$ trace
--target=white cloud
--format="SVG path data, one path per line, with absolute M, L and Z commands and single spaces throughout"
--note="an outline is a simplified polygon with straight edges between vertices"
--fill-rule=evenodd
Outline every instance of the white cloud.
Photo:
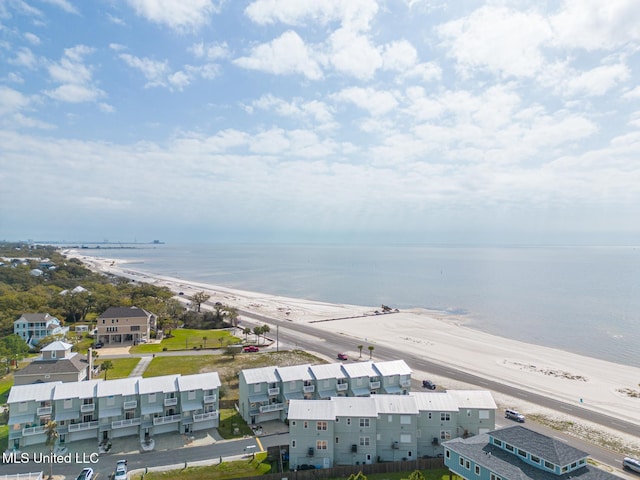
M 623 96 L 623 98 L 632 99 L 640 99 L 640 86 L 636 86 L 636 87 L 626 92 Z
M 2 85 L 0 85 L 0 116 L 3 116 L 12 113 L 18 112 L 25 108 L 29 105 L 30 101 L 28 97 L 18 91 Z
M 382 55 L 383 61 L 383 68 L 387 70 L 394 70 L 400 72 L 404 72 L 416 65 L 418 58 L 417 52 L 414 46 L 409 42 L 405 40 L 401 40 L 385 45 Z
M 98 107 L 102 112 L 107 113 L 114 113 L 115 111 L 115 107 L 112 105 L 102 102 L 101 101 L 98 105 Z
M 23 67 L 30 69 L 35 69 L 38 65 L 38 60 L 29 48 L 24 47 L 20 47 L 15 54 L 15 57 L 9 60 L 10 64 Z
M 24 36 L 27 41 L 33 45 L 39 45 L 41 42 L 40 38 L 36 35 L 32 33 L 28 32 L 27 32 L 23 34 L 25 35 Z
M 251 113 L 257 108 L 268 111 L 272 111 L 281 116 L 287 117 L 298 118 L 304 120 L 311 120 L 317 123 L 317 128 L 331 128 L 335 125 L 331 109 L 326 103 L 315 100 L 310 101 L 306 101 L 302 98 L 296 98 L 290 101 L 268 94 L 262 96 L 257 100 L 251 103 L 251 106 L 247 107 L 247 111 Z
M 75 7 L 67 0 L 42 0 L 43 2 L 51 4 L 56 6 L 64 10 L 65 12 L 75 14 L 79 14 L 79 13 Z
M 127 47 L 121 44 L 115 43 L 110 43 L 109 46 L 110 49 L 117 52 L 125 50 L 127 50 Z
M 71 48 L 65 49 L 63 57 L 56 63 L 50 63 L 47 69 L 52 81 L 63 84 L 56 88 L 47 90 L 44 93 L 50 97 L 60 101 L 72 103 L 93 102 L 100 98 L 105 96 L 105 92 L 93 85 L 93 79 L 92 68 L 84 64 L 84 57 L 94 52 L 92 48 L 82 45 L 78 45 Z
M 398 78 L 400 81 L 404 81 L 408 79 L 417 79 L 422 82 L 431 82 L 441 80 L 442 76 L 442 68 L 437 64 L 433 62 L 424 62 L 416 65 L 400 74 Z
M 68 83 L 60 86 L 52 90 L 45 90 L 45 94 L 54 99 L 70 103 L 92 102 L 104 96 L 104 92 L 92 86 L 72 83 Z
M 338 22 L 344 27 L 355 30 L 368 30 L 372 20 L 378 12 L 378 6 L 376 0 L 309 0 L 301 1 L 279 0 L 255 0 L 245 10 L 245 14 L 254 22 L 262 25 L 280 22 L 289 25 L 301 25 L 307 22 L 324 25 L 333 22 Z
M 528 12 L 511 10 L 505 7 L 488 5 L 481 7 L 465 18 L 449 21 L 436 29 L 443 41 L 443 45 L 449 49 L 449 55 L 455 58 L 461 71 L 466 74 L 476 69 L 485 69 L 497 75 L 521 77 L 529 77 L 535 75 L 545 63 L 541 48 L 552 36 L 552 30 L 544 17 L 533 11 Z
M 592 96 L 603 95 L 616 86 L 628 80 L 631 75 L 630 69 L 625 64 L 617 64 L 613 65 L 604 65 L 579 74 L 574 77 L 567 80 L 564 88 L 567 94 L 572 95 L 590 95 Z
M 323 75 L 320 66 L 312 57 L 311 51 L 307 47 L 304 42 L 296 32 L 290 30 L 268 43 L 253 47 L 249 56 L 236 59 L 233 63 L 244 68 L 262 71 L 279 75 L 300 74 L 311 80 L 319 80 Z
M 159 86 L 166 86 L 167 78 L 170 72 L 167 60 L 158 61 L 147 58 L 141 58 L 128 54 L 120 54 L 119 56 L 127 65 L 140 71 L 141 71 L 147 80 L 146 87 Z
M 376 116 L 385 115 L 397 107 L 398 103 L 393 93 L 386 91 L 380 91 L 370 88 L 351 87 L 340 91 L 333 96 L 337 100 L 351 102 L 360 108 L 368 111 L 371 115 Z
M 220 11 L 220 7 L 212 0 L 191 0 L 187 1 L 179 0 L 127 0 L 127 2 L 136 12 L 140 16 L 154 23 L 167 26 L 172 29 L 181 32 L 185 32 L 194 31 L 207 24 L 212 16 Z
M 372 44 L 368 37 L 347 29 L 341 28 L 332 33 L 329 39 L 329 59 L 334 68 L 340 72 L 345 74 L 350 75 L 362 80 L 367 80 L 372 78 L 377 70 L 383 66 L 383 58 L 378 48 Z
M 227 58 L 231 55 L 229 49 L 227 42 L 205 44 L 203 41 L 192 45 L 188 50 L 190 52 L 197 58 L 203 58 L 209 60 L 217 60 Z
M 173 73 L 168 76 L 168 83 L 179 90 L 183 90 L 182 89 L 190 84 L 190 77 L 186 73 L 182 71 L 177 72 Z

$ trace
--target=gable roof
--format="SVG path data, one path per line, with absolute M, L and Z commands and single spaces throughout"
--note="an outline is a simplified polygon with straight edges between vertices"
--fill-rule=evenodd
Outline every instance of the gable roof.
M 409 392 L 409 395 L 415 399 L 417 407 L 419 411 L 451 412 L 455 412 L 459 411 L 458 404 L 450 392 L 434 392 L 431 391 L 427 392 Z
M 352 378 L 363 377 L 375 377 L 380 374 L 373 368 L 373 362 L 368 361 L 366 362 L 351 363 L 343 364 L 342 366 L 348 377 Z
M 417 415 L 419 411 L 414 397 L 406 395 L 375 395 L 372 397 L 375 401 L 376 407 L 379 414 L 399 414 L 410 415 L 412 414 Z
M 490 392 L 486 390 L 451 390 L 446 392 L 451 395 L 459 408 L 493 409 L 497 409 L 497 406 Z
M 311 380 L 312 378 L 309 369 L 310 365 L 308 363 L 303 365 L 298 365 L 283 367 L 277 367 L 276 372 L 281 381 L 286 382 L 300 380 Z
M 97 318 L 103 319 L 112 318 L 129 318 L 138 317 L 145 318 L 150 316 L 151 314 L 145 310 L 135 306 L 129 307 L 110 307 Z
M 336 416 L 336 406 L 331 400 L 290 400 L 288 414 L 288 420 L 335 420 Z
M 21 402 L 34 401 L 42 401 L 51 400 L 53 392 L 56 386 L 62 384 L 62 382 L 54 382 L 40 383 L 25 385 L 18 385 L 11 388 L 7 402 L 8 404 Z
M 342 378 L 346 378 L 346 374 L 342 368 L 342 364 L 338 363 L 331 363 L 333 364 L 312 365 L 309 369 L 312 375 L 316 380 L 329 379 L 335 378 L 336 379 Z
M 206 372 L 208 373 L 203 373 L 184 376 L 181 376 L 177 379 L 179 391 L 185 391 L 201 389 L 215 389 L 220 387 L 221 383 L 217 372 Z
M 38 376 L 48 374 L 56 374 L 77 373 L 88 368 L 88 363 L 83 355 L 76 354 L 72 354 L 72 356 L 60 359 L 42 360 L 35 360 L 31 362 L 26 366 L 14 374 L 16 377 L 25 376 Z
M 62 341 L 56 341 L 42 348 L 41 351 L 54 351 L 67 350 L 72 349 L 73 345 L 66 343 Z
M 335 402 L 336 408 L 336 416 L 345 417 L 377 417 L 378 415 L 377 407 L 374 398 L 370 397 L 332 397 L 330 401 Z
M 103 380 L 95 379 L 93 380 L 69 383 L 62 383 L 55 388 L 53 395 L 53 400 L 62 400 L 74 398 L 78 398 L 82 399 L 87 398 L 94 398 L 96 395 L 97 388 L 98 383 L 103 382 Z
M 279 379 L 276 374 L 276 367 L 272 366 L 262 367 L 250 369 L 244 369 L 240 371 L 240 376 L 244 377 L 246 384 L 264 383 L 277 383 Z
M 52 319 L 58 320 L 54 317 L 53 317 L 48 313 L 23 313 L 20 318 L 16 321 L 20 320 L 24 320 L 30 322 L 45 322 Z
M 174 392 L 178 392 L 177 381 L 179 374 L 173 374 L 175 375 L 170 375 L 155 377 L 140 378 L 138 381 L 138 394 L 144 394 L 160 392 L 165 393 Z
M 381 376 L 404 375 L 411 375 L 413 370 L 409 367 L 404 360 L 391 360 L 393 361 L 374 362 L 373 367 L 379 372 Z

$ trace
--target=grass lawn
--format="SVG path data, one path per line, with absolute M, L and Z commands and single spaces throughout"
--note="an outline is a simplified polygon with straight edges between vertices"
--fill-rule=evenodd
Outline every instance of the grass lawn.
M 368 480 L 404 480 L 409 478 L 409 475 L 414 472 L 402 472 L 398 473 L 372 474 L 366 476 Z M 425 480 L 450 480 L 448 469 L 431 469 L 429 470 L 421 470 L 421 472 L 424 476 Z M 456 475 L 452 475 L 452 480 L 463 480 Z
M 120 358 L 116 359 L 109 359 L 112 363 L 114 368 L 107 371 L 107 380 L 113 379 L 124 378 L 128 377 L 139 362 L 141 358 Z M 94 365 L 98 366 L 106 360 L 97 360 Z M 100 378 L 104 378 L 104 372 L 100 372 Z
M 12 374 L 8 374 L 0 379 L 0 405 L 6 404 L 9 392 L 14 382 L 14 378 Z
M 220 355 L 194 355 L 190 356 L 159 356 L 153 359 L 143 374 L 143 377 L 151 377 L 164 375 L 177 374 L 188 375 L 208 371 L 215 371 L 215 365 L 219 359 Z
M 224 439 L 241 438 L 245 435 L 253 435 L 253 432 L 240 415 L 235 409 L 220 409 L 220 424 L 217 430 Z M 236 434 L 233 430 L 238 427 L 238 431 Z
M 145 480 L 209 480 L 213 478 L 218 479 L 227 479 L 258 476 L 269 473 L 271 467 L 268 463 L 263 463 L 267 456 L 266 452 L 255 454 L 255 459 L 240 460 L 231 462 L 224 462 L 220 464 L 204 467 L 193 467 L 185 469 L 162 472 L 149 472 L 144 476 Z
M 0 425 L 0 452 L 4 452 L 8 447 L 8 440 L 9 426 L 7 425 Z
M 142 344 L 134 346 L 130 349 L 130 353 L 151 353 L 160 352 L 165 349 L 169 351 L 174 350 L 191 350 L 201 348 L 219 348 L 233 344 L 240 343 L 241 339 L 233 336 L 226 330 L 204 330 L 182 329 L 175 329 L 171 331 L 172 337 L 163 339 L 160 343 Z
M 94 342 L 94 338 L 85 333 L 82 337 L 80 341 L 76 342 L 74 345 L 74 351 L 81 353 L 86 355 L 88 350 Z

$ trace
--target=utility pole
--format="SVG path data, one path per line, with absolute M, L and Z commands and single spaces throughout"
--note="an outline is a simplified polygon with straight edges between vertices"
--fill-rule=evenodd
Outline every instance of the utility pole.
M 276 351 L 279 352 L 279 325 L 276 325 Z

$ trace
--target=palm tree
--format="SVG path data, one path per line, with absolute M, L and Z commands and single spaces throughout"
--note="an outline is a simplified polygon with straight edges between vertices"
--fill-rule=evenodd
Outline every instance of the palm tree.
M 265 340 L 266 342 L 266 335 L 269 331 L 270 333 L 270 327 L 266 324 L 262 326 L 262 333 L 263 337 Z
M 368 348 L 370 356 L 370 360 L 371 360 L 373 351 L 374 350 L 374 346 L 370 345 L 369 347 L 368 345 Z
M 359 351 L 360 355 L 359 358 L 363 357 L 362 356 L 362 353 L 363 345 L 358 345 L 357 347 Z
M 46 438 L 45 444 L 49 447 L 50 453 L 49 462 L 50 460 L 50 469 L 49 480 L 53 478 L 52 470 L 53 468 L 53 450 L 59 437 L 59 434 L 57 430 L 57 422 L 53 420 L 49 420 L 45 426 L 45 430 Z
M 248 335 L 251 334 L 251 328 L 249 327 L 245 327 L 243 331 L 243 332 L 245 335 L 245 343 L 248 339 Z
M 105 377 L 104 375 L 104 380 L 108 379 L 107 378 L 107 374 L 108 370 L 113 369 L 114 367 L 113 363 L 109 360 L 105 360 L 100 366 L 100 370 L 103 371 L 104 371 Z
M 256 334 L 256 343 L 258 343 L 258 340 L 262 332 L 262 327 L 258 326 L 257 326 L 253 328 L 253 332 L 255 336 Z

